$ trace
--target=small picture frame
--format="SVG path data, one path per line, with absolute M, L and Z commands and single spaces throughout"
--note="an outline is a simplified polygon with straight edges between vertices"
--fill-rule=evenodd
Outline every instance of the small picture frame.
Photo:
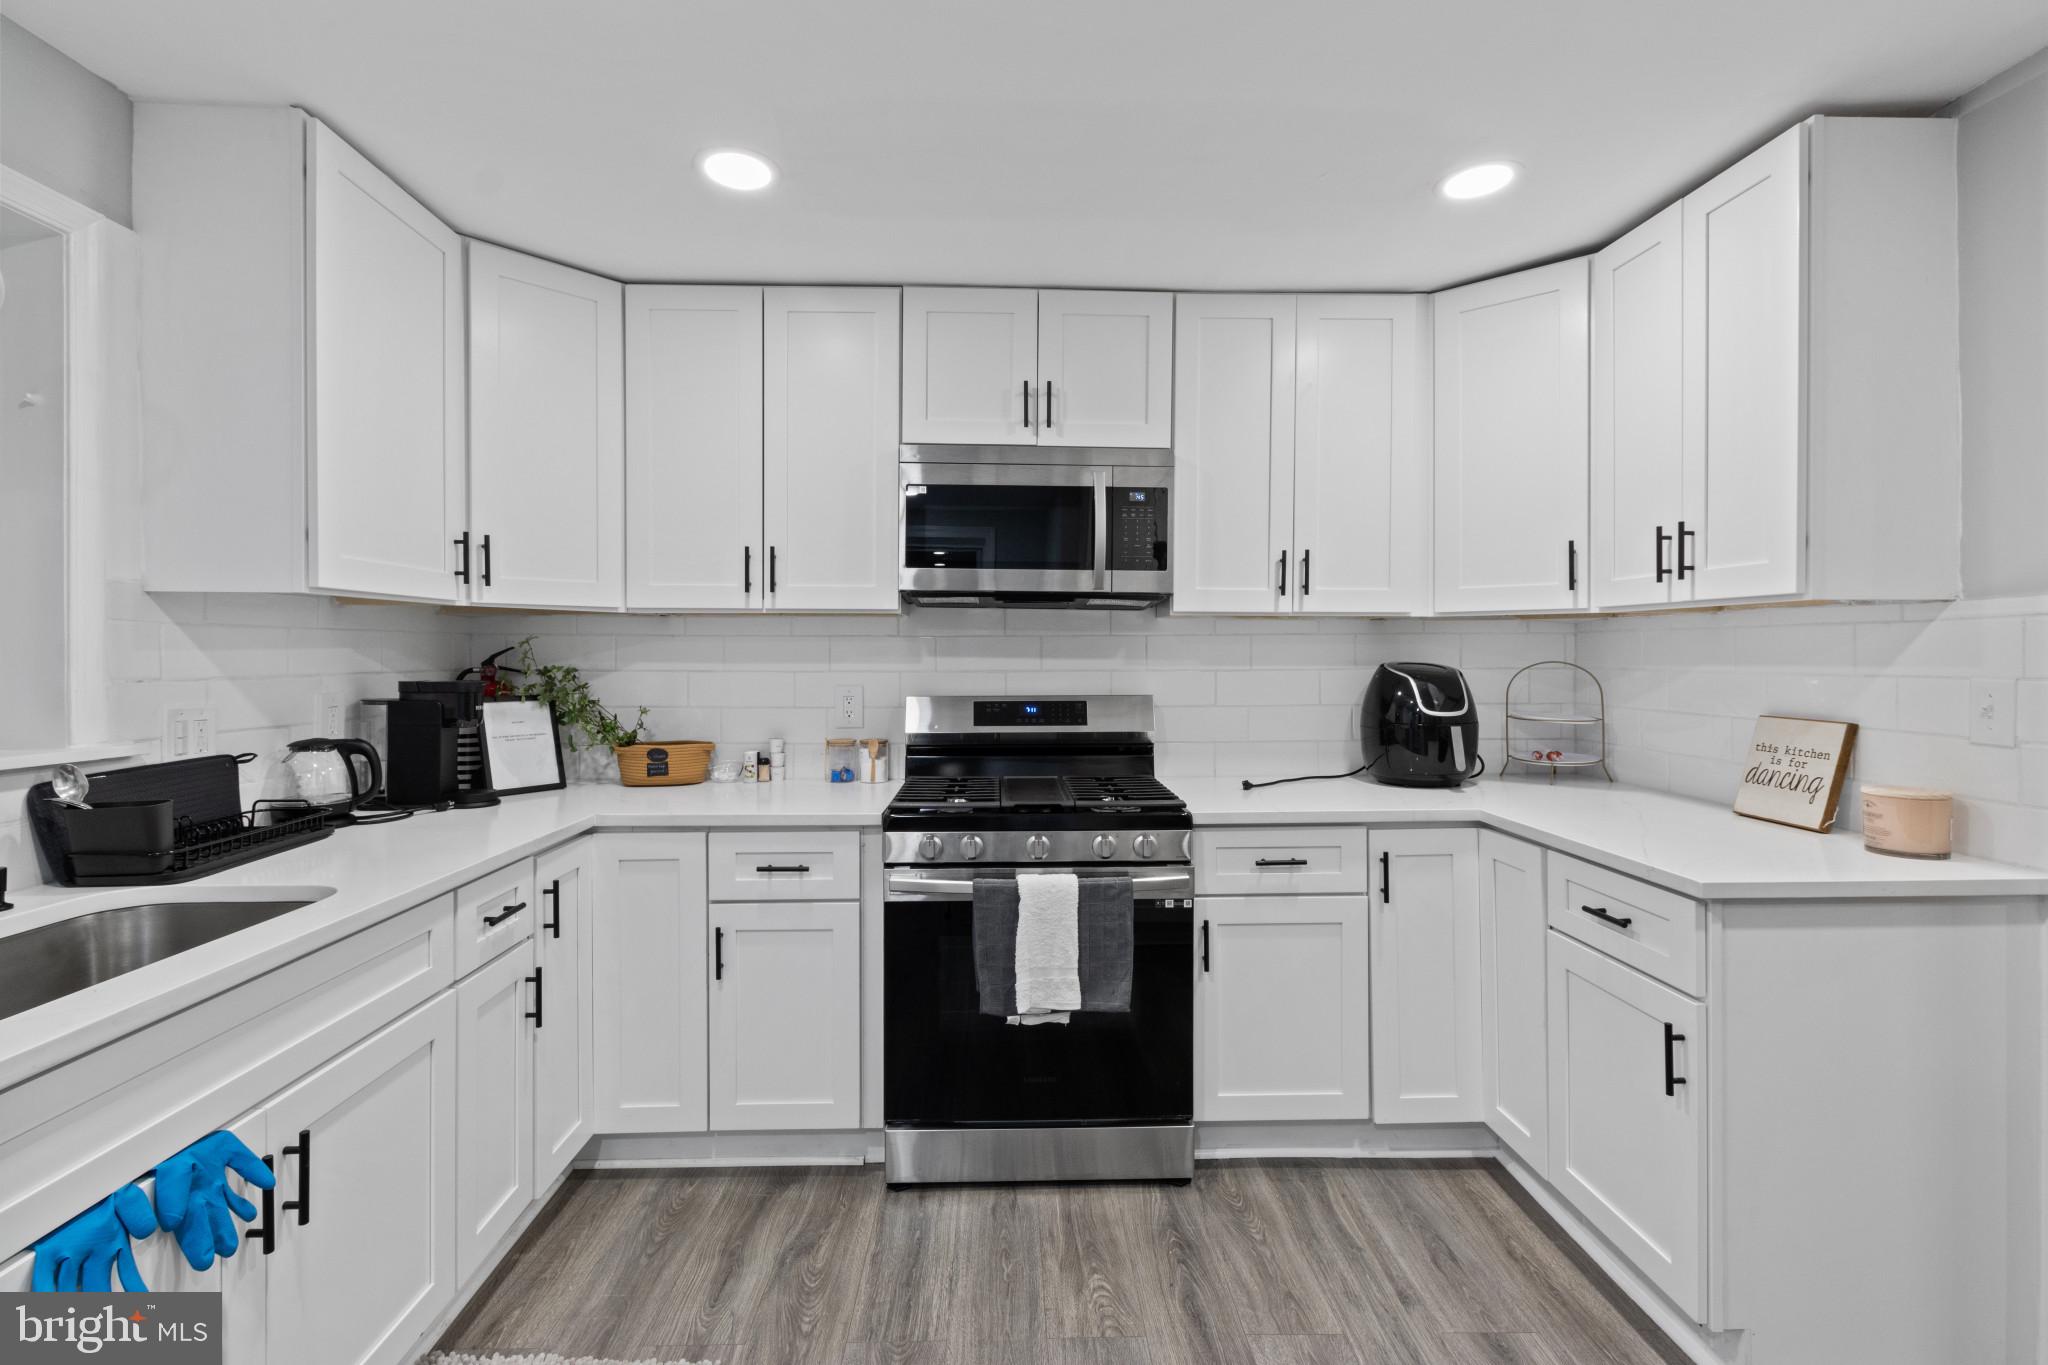
M 504 796 L 564 788 L 565 776 L 558 719 L 551 704 L 534 701 L 515 700 L 480 702 L 479 714 L 486 786 L 493 795 Z
M 1733 810 L 1738 815 L 1816 832 L 1827 832 L 1834 823 L 1857 732 L 1854 722 L 1760 715 L 1740 774 Z

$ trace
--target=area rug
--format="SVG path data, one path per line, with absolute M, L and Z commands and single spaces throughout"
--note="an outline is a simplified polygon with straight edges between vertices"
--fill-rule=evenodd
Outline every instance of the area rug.
M 490 1354 L 446 1353 L 434 1352 L 423 1358 L 418 1365 L 692 1365 L 692 1362 L 647 1360 L 624 1361 L 592 1357 L 565 1357 L 554 1353 L 534 1354 Z M 711 1362 L 699 1362 L 695 1365 L 711 1365 Z

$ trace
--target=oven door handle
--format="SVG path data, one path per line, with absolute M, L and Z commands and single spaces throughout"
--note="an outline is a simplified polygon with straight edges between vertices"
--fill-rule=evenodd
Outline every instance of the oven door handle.
M 886 879 L 888 896 L 915 896 L 930 900 L 970 900 L 973 894 L 974 879 L 929 877 L 920 873 L 891 871 Z M 1130 876 L 1134 897 L 1140 899 L 1173 899 L 1192 896 L 1194 892 L 1192 873 L 1186 870 Z

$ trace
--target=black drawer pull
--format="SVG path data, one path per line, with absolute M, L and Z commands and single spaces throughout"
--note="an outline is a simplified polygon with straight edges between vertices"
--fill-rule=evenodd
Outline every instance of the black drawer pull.
M 1675 1075 L 1674 1044 L 1685 1041 L 1686 1035 L 1676 1032 L 1673 1025 L 1666 1022 L 1663 1026 L 1664 1036 L 1664 1093 L 1668 1096 L 1675 1096 L 1676 1087 L 1687 1083 L 1686 1078 Z
M 543 1027 L 543 968 L 537 965 L 533 974 L 525 979 L 533 985 L 534 990 L 532 1010 L 524 1016 L 534 1022 L 536 1029 Z
M 1383 851 L 1380 857 L 1381 871 L 1381 883 L 1380 892 L 1383 904 L 1390 903 L 1390 851 Z
M 714 931 L 714 980 L 722 980 L 723 970 L 723 927 L 716 927 Z
M 285 1211 L 296 1211 L 298 1224 L 304 1226 L 310 1222 L 310 1185 L 311 1139 L 310 1130 L 301 1129 L 298 1144 L 282 1147 L 283 1155 L 299 1157 L 297 1198 L 283 1201 L 281 1208 Z
M 264 1256 L 272 1255 L 275 1249 L 275 1188 L 270 1188 L 260 1191 L 260 1223 L 245 1230 L 245 1239 L 260 1242 Z M 272 1156 L 267 1155 L 262 1159 L 267 1168 L 275 1172 L 275 1162 Z
M 1612 915 L 1605 907 L 1581 905 L 1582 912 L 1620 929 L 1626 929 L 1633 923 L 1632 917 Z
M 1210 922 L 1205 919 L 1201 925 L 1201 970 L 1205 973 L 1210 972 Z
M 550 917 L 543 927 L 554 938 L 559 939 L 561 932 L 561 891 L 559 879 L 554 879 L 549 886 L 541 889 L 541 894 L 549 899 L 551 910 Z
M 1255 860 L 1254 867 L 1285 867 L 1304 866 L 1308 865 L 1308 860 L 1301 858 L 1262 858 Z
M 521 902 L 503 908 L 497 915 L 486 915 L 481 919 L 484 926 L 493 927 L 506 921 L 527 908 L 527 903 Z
M 812 869 L 807 865 L 757 865 L 754 870 L 758 873 L 789 873 L 808 874 Z

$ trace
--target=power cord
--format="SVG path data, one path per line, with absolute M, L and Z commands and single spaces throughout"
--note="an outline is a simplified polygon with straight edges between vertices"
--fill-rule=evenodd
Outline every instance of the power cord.
M 1347 772 L 1339 773 L 1303 775 L 1256 782 L 1246 779 L 1242 781 L 1242 790 L 1249 790 L 1302 781 L 1319 780 L 1332 780 L 1351 777 L 1365 772 L 1377 763 L 1384 753 Z

